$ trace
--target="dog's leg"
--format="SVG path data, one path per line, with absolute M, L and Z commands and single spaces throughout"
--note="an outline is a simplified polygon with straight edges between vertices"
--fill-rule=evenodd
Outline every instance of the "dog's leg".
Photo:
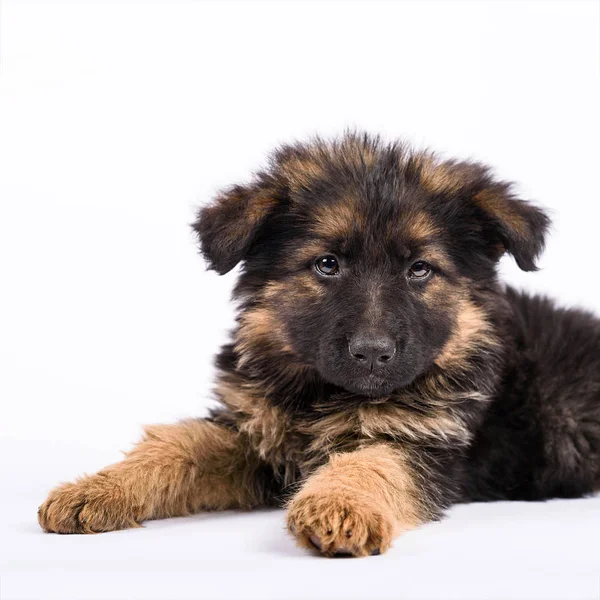
M 308 478 L 304 485 L 288 504 L 288 527 L 301 546 L 320 550 L 324 555 L 345 554 L 363 556 L 382 553 L 390 546 L 393 537 L 406 530 L 413 528 L 423 521 L 423 512 L 414 481 L 406 460 L 401 452 L 385 445 L 380 444 L 352 452 L 333 455 L 327 463 Z
M 122 461 L 106 468 L 94 475 L 84 477 L 73 483 L 63 484 L 52 491 L 39 510 L 39 523 L 46 532 L 68 533 L 94 533 L 138 526 L 144 520 L 186 515 L 206 509 L 249 508 L 269 502 L 269 479 L 264 468 L 248 450 L 237 433 L 206 420 L 189 420 L 177 424 L 148 427 L 142 440 Z

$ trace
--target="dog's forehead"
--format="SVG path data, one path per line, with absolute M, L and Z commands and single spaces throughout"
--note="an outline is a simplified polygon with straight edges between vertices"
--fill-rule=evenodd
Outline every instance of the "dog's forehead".
M 305 208 L 305 224 L 310 233 L 325 240 L 339 242 L 362 239 L 408 246 L 420 244 L 432 240 L 442 232 L 442 227 L 425 207 L 413 199 L 407 200 L 400 195 L 384 198 L 370 197 L 357 194 L 346 193 L 342 197 L 319 203 Z
M 393 252 L 400 255 L 426 244 L 437 244 L 440 248 L 444 240 L 448 243 L 449 229 L 436 205 L 443 200 L 447 205 L 468 180 L 468 169 L 458 169 L 448 163 L 440 163 L 433 154 L 411 152 L 400 146 L 385 146 L 369 144 L 360 139 L 350 138 L 338 146 L 319 146 L 286 155 L 284 165 L 291 196 L 290 208 L 299 218 L 294 227 L 300 237 L 309 237 L 311 250 L 320 244 L 324 247 L 337 248 L 365 246 L 371 255 Z
M 432 159 L 424 155 L 404 154 L 396 148 L 386 150 L 350 144 L 346 147 L 328 150 L 317 154 L 314 149 L 303 157 L 294 156 L 292 175 L 289 170 L 293 209 L 315 234 L 327 238 L 346 238 L 352 235 L 381 236 L 404 241 L 418 241 L 435 234 L 440 228 L 428 209 L 431 196 L 449 189 L 442 185 L 446 178 L 440 174 Z

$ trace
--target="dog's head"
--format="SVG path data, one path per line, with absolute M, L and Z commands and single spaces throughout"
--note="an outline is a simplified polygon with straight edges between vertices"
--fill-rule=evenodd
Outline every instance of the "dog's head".
M 471 350 L 491 332 L 487 313 L 474 292 L 494 286 L 498 259 L 508 251 L 523 270 L 533 270 L 550 221 L 540 209 L 513 196 L 509 185 L 493 179 L 487 167 L 471 162 L 438 161 L 432 154 L 412 152 L 398 144 L 386 145 L 369 136 L 349 135 L 331 144 L 318 140 L 308 144 L 284 147 L 273 155 L 269 169 L 258 174 L 252 183 L 227 190 L 199 212 L 194 228 L 200 236 L 201 249 L 211 268 L 223 274 L 242 261 L 243 267 L 237 290 L 243 308 L 235 344 L 241 362 L 251 366 L 268 359 L 284 368 L 301 367 L 315 371 L 327 382 L 359 395 L 381 397 L 405 386 L 432 368 L 459 369 Z

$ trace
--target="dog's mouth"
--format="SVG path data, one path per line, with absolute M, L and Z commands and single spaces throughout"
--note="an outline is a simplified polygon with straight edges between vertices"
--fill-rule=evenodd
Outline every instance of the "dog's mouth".
M 391 383 L 387 379 L 371 374 L 367 376 L 349 380 L 345 383 L 344 388 L 353 393 L 366 396 L 370 399 L 369 400 L 376 403 L 385 401 L 397 386 Z
M 416 374 L 406 374 L 401 380 L 385 378 L 381 375 L 371 374 L 359 377 L 349 377 L 345 380 L 336 382 L 337 385 L 353 395 L 363 397 L 365 402 L 376 404 L 382 403 L 388 400 L 394 393 L 411 384 L 416 379 Z

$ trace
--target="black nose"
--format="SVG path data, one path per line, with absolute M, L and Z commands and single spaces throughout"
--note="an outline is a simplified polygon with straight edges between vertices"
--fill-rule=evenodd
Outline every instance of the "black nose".
M 351 356 L 355 360 L 362 366 L 372 371 L 381 368 L 387 363 L 391 361 L 395 354 L 396 350 L 395 341 L 390 337 L 384 334 L 373 332 L 360 332 L 353 334 L 349 341 L 349 351 Z

